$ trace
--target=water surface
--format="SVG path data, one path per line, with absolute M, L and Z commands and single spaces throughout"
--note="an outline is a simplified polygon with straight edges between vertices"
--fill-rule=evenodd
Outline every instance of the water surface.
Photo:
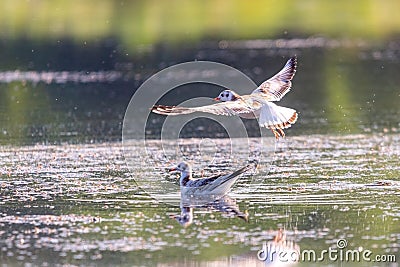
M 3 264 L 27 263 L 44 264 L 106 265 L 111 264 L 133 265 L 178 264 L 183 266 L 185 262 L 252 262 L 257 263 L 256 253 L 265 241 L 272 240 L 279 229 L 285 229 L 288 240 L 295 242 L 302 249 L 322 250 L 334 246 L 337 239 L 343 238 L 348 241 L 348 247 L 354 249 L 361 247 L 372 250 L 376 254 L 391 254 L 398 255 L 400 210 L 398 204 L 400 185 L 398 179 L 400 172 L 398 161 L 400 154 L 400 136 L 396 134 L 387 135 L 368 134 L 364 135 L 319 135 L 290 137 L 278 144 L 276 157 L 269 174 L 257 174 L 264 180 L 256 191 L 249 193 L 241 192 L 239 184 L 230 195 L 239 210 L 248 213 L 248 222 L 236 216 L 205 208 L 194 208 L 193 224 L 184 228 L 170 216 L 181 214 L 180 208 L 161 203 L 147 196 L 136 186 L 135 179 L 141 179 L 130 172 L 123 160 L 122 146 L 118 143 L 105 143 L 93 145 L 83 145 L 3 147 L 1 154 L 1 215 L 0 222 L 1 258 Z M 162 179 L 169 175 L 156 173 L 153 178 Z M 244 181 L 252 177 L 248 175 L 243 177 Z
M 190 46 L 153 48 L 150 54 L 143 54 L 132 59 L 121 56 L 107 61 L 104 70 L 92 69 L 84 62 L 79 66 L 65 64 L 73 70 L 61 69 L 62 64 L 50 71 L 37 65 L 35 70 L 26 72 L 4 67 L 0 75 L 0 258 L 2 266 L 27 265 L 58 265 L 69 264 L 86 266 L 105 265 L 186 266 L 190 264 L 204 266 L 208 264 L 253 266 L 261 263 L 256 256 L 264 241 L 270 241 L 284 228 L 287 240 L 303 249 L 321 250 L 335 247 L 338 239 L 347 239 L 349 249 L 369 249 L 375 254 L 399 255 L 400 232 L 399 223 L 400 126 L 399 121 L 399 47 L 396 41 L 380 44 L 336 40 L 299 38 L 296 42 L 283 40 L 204 42 L 197 47 Z M 268 173 L 245 174 L 230 195 L 236 209 L 248 216 L 248 222 L 236 214 L 218 210 L 214 207 L 198 207 L 193 210 L 193 223 L 184 228 L 172 217 L 181 214 L 181 209 L 153 199 L 136 185 L 143 175 L 168 183 L 175 183 L 177 177 L 158 166 L 138 164 L 135 171 L 126 161 L 121 139 L 122 120 L 130 98 L 138 87 L 151 75 L 165 67 L 189 60 L 212 60 L 230 65 L 246 73 L 258 84 L 278 71 L 289 56 L 298 55 L 299 66 L 291 91 L 280 104 L 299 110 L 299 121 L 287 132 L 287 138 L 277 143 L 274 157 L 263 158 L 261 163 L 270 167 Z M 228 142 L 221 128 L 206 121 L 196 121 L 184 128 L 181 136 L 188 147 L 204 137 L 218 139 L 221 151 L 228 151 Z M 166 105 L 196 96 L 215 97 L 222 88 L 205 84 L 182 86 L 159 101 Z M 156 149 L 160 146 L 159 133 L 163 118 L 152 113 L 146 133 Z M 235 156 L 238 161 L 247 162 L 247 148 L 245 142 Z M 208 172 L 229 170 L 239 166 L 229 163 L 224 169 L 214 165 Z M 242 189 L 254 179 L 258 182 L 250 192 Z M 358 266 L 387 264 L 361 262 L 352 264 Z M 251 130 L 255 121 L 245 121 Z M 135 144 L 138 148 L 144 145 L 139 139 Z M 323 263 L 334 265 L 339 263 L 327 261 Z M 143 154 L 136 158 L 142 163 Z M 181 56 L 168 58 L 165 54 Z M 63 52 L 69 49 L 59 46 Z

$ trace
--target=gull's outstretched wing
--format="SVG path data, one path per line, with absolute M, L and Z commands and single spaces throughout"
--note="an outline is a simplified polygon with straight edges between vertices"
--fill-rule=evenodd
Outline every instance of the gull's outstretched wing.
M 291 85 L 291 81 L 295 74 L 297 66 L 297 61 L 296 57 L 291 57 L 287 62 L 280 72 L 275 75 L 269 79 L 265 81 L 256 89 L 251 94 L 261 94 L 268 101 L 279 101 L 286 93 L 290 91 Z
M 242 100 L 237 100 L 235 101 L 223 102 L 211 105 L 196 107 L 184 107 L 172 106 L 156 105 L 151 108 L 152 112 L 163 115 L 177 115 L 188 114 L 196 112 L 200 112 L 209 113 L 217 115 L 223 115 L 228 116 L 237 115 L 245 113 L 249 113 L 254 111 L 255 109 L 246 104 L 246 102 Z

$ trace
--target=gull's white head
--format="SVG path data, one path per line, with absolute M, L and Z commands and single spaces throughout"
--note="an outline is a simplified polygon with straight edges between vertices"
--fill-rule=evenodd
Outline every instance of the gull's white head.
M 229 101 L 233 101 L 237 100 L 240 96 L 235 92 L 231 90 L 224 90 L 215 98 L 214 99 L 214 100 L 219 101 L 225 102 Z
M 170 171 L 178 171 L 182 172 L 191 173 L 191 166 L 186 162 L 184 161 L 180 163 L 176 166 L 170 169 Z

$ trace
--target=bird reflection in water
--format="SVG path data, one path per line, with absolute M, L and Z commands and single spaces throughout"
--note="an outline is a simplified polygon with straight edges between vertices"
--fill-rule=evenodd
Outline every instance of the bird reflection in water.
M 267 266 L 290 266 L 299 262 L 300 258 L 300 249 L 299 245 L 292 241 L 286 239 L 286 234 L 285 230 L 279 229 L 273 240 L 263 243 L 262 249 L 257 252 L 257 256 L 259 260 L 263 261 Z
M 222 196 L 214 195 L 191 195 L 181 194 L 181 200 L 180 205 L 181 213 L 178 215 L 171 215 L 170 217 L 176 220 L 180 224 L 184 227 L 187 227 L 193 223 L 194 213 L 194 209 L 203 209 L 220 212 L 226 214 L 230 216 L 237 217 L 247 222 L 248 222 L 248 215 L 247 211 L 244 212 L 240 211 L 239 207 L 235 200 L 227 195 Z

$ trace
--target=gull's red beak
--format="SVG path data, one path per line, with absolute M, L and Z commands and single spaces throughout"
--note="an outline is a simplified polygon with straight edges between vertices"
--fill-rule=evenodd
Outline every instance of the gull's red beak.
M 216 101 L 220 101 L 220 97 L 217 97 L 213 99 Z

